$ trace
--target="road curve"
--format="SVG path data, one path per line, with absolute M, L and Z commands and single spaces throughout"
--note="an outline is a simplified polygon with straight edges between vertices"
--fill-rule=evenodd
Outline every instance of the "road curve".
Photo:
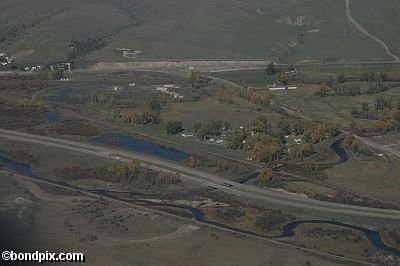
M 0 137 L 18 141 L 54 147 L 60 149 L 68 150 L 88 154 L 113 160 L 122 161 L 129 163 L 133 160 L 139 160 L 145 165 L 155 170 L 167 172 L 178 172 L 183 180 L 195 182 L 202 186 L 209 186 L 238 197 L 242 197 L 304 209 L 310 209 L 332 214 L 344 214 L 352 216 L 382 218 L 387 219 L 400 220 L 400 211 L 348 205 L 321 201 L 285 194 L 261 188 L 238 183 L 221 178 L 217 176 L 179 165 L 172 162 L 163 160 L 145 155 L 128 151 L 124 151 L 102 146 L 83 143 L 44 136 L 41 136 L 25 133 L 2 129 L 0 129 Z

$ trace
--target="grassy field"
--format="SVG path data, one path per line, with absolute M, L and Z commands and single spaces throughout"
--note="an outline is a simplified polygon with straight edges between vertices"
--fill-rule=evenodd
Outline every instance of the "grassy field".
M 228 104 L 219 102 L 216 98 L 209 98 L 196 102 L 191 102 L 177 103 L 170 106 L 163 110 L 162 113 L 163 119 L 168 120 L 178 120 L 182 121 L 185 127 L 190 131 L 192 130 L 193 124 L 197 122 L 208 123 L 212 120 L 219 120 L 228 121 L 234 129 L 240 126 L 251 125 L 255 119 L 261 115 L 265 115 L 269 118 L 269 122 L 276 126 L 281 116 L 280 114 L 270 111 L 263 111 L 257 112 L 251 109 L 253 105 L 245 101 L 241 104 Z
M 3 15 L 0 19 L 0 50 L 15 56 L 18 61 L 36 62 L 64 60 L 71 51 L 69 46 L 71 38 L 81 42 L 89 39 L 106 39 L 108 44 L 104 47 L 87 47 L 82 57 L 77 60 L 83 63 L 103 61 L 117 61 L 130 60 L 123 57 L 121 52 L 115 52 L 115 48 L 130 48 L 144 51 L 140 58 L 173 58 L 177 59 L 198 58 L 242 58 L 273 59 L 281 62 L 307 60 L 337 60 L 342 58 L 365 60 L 390 60 L 379 45 L 352 27 L 345 16 L 345 1 L 317 0 L 305 0 L 300 2 L 295 0 L 280 0 L 264 1 L 260 0 L 231 2 L 221 1 L 170 0 L 163 2 L 152 0 L 143 1 L 115 0 L 62 1 L 40 0 L 33 3 L 22 0 L 2 0 L 0 6 Z M 398 28 L 382 26 L 381 30 L 387 35 L 398 33 Z M 384 25 L 387 25 L 385 18 L 380 18 Z
M 400 35 L 395 33 L 400 28 L 400 22 L 397 18 L 397 15 L 400 11 L 400 6 L 398 1 L 394 0 L 375 1 L 371 0 L 352 0 L 351 2 L 353 17 L 366 29 L 371 33 L 385 42 L 394 54 L 398 56 L 400 55 Z
M 388 77 L 399 79 L 400 75 L 400 64 L 371 64 L 367 65 L 331 65 L 315 66 L 311 65 L 307 66 L 296 66 L 296 70 L 298 71 L 298 80 L 306 80 L 327 81 L 331 76 L 335 81 L 340 74 L 348 78 L 359 78 L 364 72 L 384 72 L 388 73 Z M 239 84 L 261 88 L 265 88 L 267 81 L 266 71 L 263 69 L 258 70 L 247 70 L 213 73 L 210 75 L 220 78 L 235 82 Z
M 400 188 L 400 179 L 398 174 L 400 170 L 399 165 L 399 160 L 394 158 L 382 159 L 378 159 L 373 157 L 366 160 L 357 160 L 352 158 L 347 162 L 322 171 L 328 176 L 327 182 L 335 184 L 345 188 L 349 188 L 353 191 L 373 197 L 380 198 L 389 201 L 393 201 L 400 202 L 399 192 Z
M 250 70 L 232 71 L 226 72 L 212 73 L 211 75 L 216 77 L 234 82 L 238 84 L 249 86 L 251 86 L 261 88 L 265 87 L 267 82 L 266 72 L 264 69 L 260 70 Z
M 349 229 L 344 229 L 340 227 L 332 225 L 314 224 L 315 225 L 308 224 L 304 224 L 295 229 L 296 233 L 296 237 L 288 240 L 293 243 L 302 244 L 308 247 L 317 249 L 323 251 L 347 256 L 352 253 L 358 259 L 363 260 L 367 259 L 365 253 L 375 253 L 379 251 L 369 243 L 362 233 Z
M 63 252 L 76 249 L 85 254 L 87 265 L 180 265 L 271 265 L 310 265 L 333 266 L 340 262 L 309 254 L 302 251 L 241 237 L 228 233 L 190 223 L 178 221 L 172 218 L 157 215 L 127 207 L 116 203 L 98 200 L 80 195 L 71 194 L 66 191 L 47 186 L 19 180 L 2 175 L 0 175 L 1 191 L 0 201 L 5 207 L 0 210 L 0 226 L 3 231 L 12 229 L 5 227 L 8 223 L 13 224 L 12 228 L 19 228 L 24 234 L 24 238 L 18 239 L 17 232 L 9 238 L 2 239 L 14 242 L 18 248 L 27 247 L 34 247 L 40 250 L 48 250 L 52 252 Z M 24 206 L 24 217 L 18 217 L 19 210 Z M 20 204 L 14 204 L 17 198 Z
M 363 73 L 368 72 L 386 72 L 389 77 L 398 79 L 400 75 L 400 64 L 375 64 L 359 65 L 334 65 L 312 66 L 313 65 L 305 66 L 297 66 L 296 68 L 300 73 L 300 79 L 313 80 L 328 80 L 331 75 L 335 80 L 340 74 L 348 78 L 359 78 Z
M 293 108 L 301 111 L 306 116 L 308 116 L 314 119 L 327 120 L 333 120 L 343 124 L 344 125 L 348 124 L 352 119 L 351 112 L 353 108 L 361 109 L 361 103 L 368 103 L 372 108 L 375 104 L 377 97 L 382 96 L 391 98 L 396 105 L 400 98 L 400 92 L 398 88 L 394 88 L 378 94 L 353 96 L 340 96 L 318 97 L 313 95 L 316 89 L 316 86 L 305 86 L 298 89 L 299 90 L 279 92 L 274 93 L 277 99 Z M 370 124 L 373 122 L 369 120 L 358 120 L 363 124 Z

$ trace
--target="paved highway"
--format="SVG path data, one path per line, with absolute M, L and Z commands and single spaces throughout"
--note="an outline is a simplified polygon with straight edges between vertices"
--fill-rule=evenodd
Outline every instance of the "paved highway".
M 347 205 L 329 202 L 320 201 L 286 194 L 270 190 L 238 183 L 221 178 L 217 176 L 182 166 L 170 161 L 167 161 L 134 152 L 115 149 L 108 147 L 49 137 L 30 134 L 8 130 L 0 129 L 0 137 L 18 141 L 43 145 L 65 150 L 69 150 L 105 158 L 129 163 L 133 160 L 140 160 L 143 164 L 155 170 L 167 172 L 178 172 L 183 180 L 195 182 L 202 186 L 211 187 L 232 195 L 249 198 L 259 201 L 264 201 L 281 205 L 314 210 L 321 211 L 332 214 L 345 214 L 353 216 L 372 217 L 388 219 L 400 220 L 400 210 L 395 210 L 381 209 Z
M 195 147 L 188 146 L 181 143 L 150 135 L 134 130 L 130 127 L 118 125 L 112 122 L 100 121 L 94 118 L 90 117 L 74 112 L 57 108 L 57 111 L 67 115 L 73 116 L 90 121 L 102 126 L 114 129 L 119 129 L 131 133 L 163 143 L 176 147 L 180 147 L 184 150 L 189 151 L 199 152 L 217 157 L 235 161 L 256 167 L 262 167 L 262 164 L 254 161 L 250 161 L 234 156 L 229 156 L 219 153 L 217 153 Z M 279 171 L 279 174 L 294 177 L 301 180 L 305 180 L 309 182 L 318 184 L 327 187 L 343 191 L 348 191 L 362 197 L 368 198 L 375 201 L 398 206 L 399 205 L 392 202 L 388 202 L 378 198 L 374 198 L 368 195 L 363 195 L 359 193 L 355 193 L 345 188 L 334 185 L 321 182 L 302 176 L 295 175 L 285 172 Z M 34 97 L 40 98 L 41 95 L 46 92 L 55 89 L 68 88 L 76 86 L 93 85 L 97 85 L 98 84 L 96 80 L 87 80 L 85 81 L 74 81 L 65 83 L 57 81 L 52 82 L 52 86 L 49 88 L 35 93 Z M 354 136 L 366 144 L 374 148 L 394 155 L 400 157 L 400 153 L 397 151 L 389 147 L 383 147 L 369 139 Z M 104 84 L 111 85 L 121 84 L 122 85 L 126 85 L 132 77 L 125 77 L 123 78 L 119 77 L 117 78 L 111 78 L 104 81 Z M 289 106 L 282 104 L 282 109 L 286 112 L 290 114 L 296 111 Z M 219 82 L 223 82 L 227 86 L 240 86 L 237 84 L 220 79 Z M 312 119 L 301 114 L 299 115 L 302 119 L 311 121 Z M 171 73 L 163 71 L 153 71 L 157 72 L 182 75 L 185 75 L 181 73 Z M 47 108 L 52 109 L 51 105 L 46 103 L 44 104 Z

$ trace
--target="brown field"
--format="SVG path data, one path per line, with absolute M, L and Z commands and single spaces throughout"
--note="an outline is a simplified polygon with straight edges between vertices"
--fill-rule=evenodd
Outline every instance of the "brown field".
M 24 234 L 24 244 L 30 247 L 34 246 L 39 250 L 82 252 L 86 255 L 86 264 L 91 265 L 186 265 L 258 265 L 262 264 L 281 265 L 335 265 L 335 262 L 327 260 L 297 251 L 241 237 L 192 224 L 140 211 L 103 200 L 97 200 L 80 195 L 72 194 L 67 191 L 55 190 L 44 185 L 39 185 L 23 180 L 16 180 L 12 182 L 9 177 L 2 176 L 1 180 L 3 188 L 11 189 L 22 188 L 29 194 L 19 194 L 19 202 L 31 202 L 37 206 L 31 210 L 30 214 L 25 210 L 26 219 L 32 221 L 35 226 L 28 226 L 28 230 Z M 2 194 L 0 203 L 7 203 L 13 200 L 18 194 Z M 23 222 L 16 217 L 12 217 L 17 224 Z M 14 208 L 21 208 L 21 205 L 15 205 Z

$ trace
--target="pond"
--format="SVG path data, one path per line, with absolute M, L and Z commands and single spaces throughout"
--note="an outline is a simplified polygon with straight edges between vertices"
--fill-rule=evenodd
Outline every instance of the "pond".
M 52 125 L 50 124 L 54 124 L 58 122 L 59 118 L 57 113 L 51 112 L 47 112 L 44 114 L 46 123 Z
M 95 138 L 95 141 L 102 143 L 107 144 L 134 151 L 147 154 L 152 155 L 171 160 L 183 160 L 187 159 L 190 155 L 184 152 L 178 150 L 167 148 L 151 142 L 128 136 L 117 133 L 106 133 Z

